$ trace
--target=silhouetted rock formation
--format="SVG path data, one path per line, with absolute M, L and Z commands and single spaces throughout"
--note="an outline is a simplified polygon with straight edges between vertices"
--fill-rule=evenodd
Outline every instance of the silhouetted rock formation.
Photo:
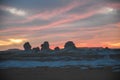
M 61 49 L 59 47 L 55 47 L 54 49 L 55 51 L 59 51 Z
M 40 51 L 39 47 L 34 47 L 36 48 L 33 48 L 34 53 L 35 52 L 39 52 Z
M 46 41 L 42 44 L 41 45 L 41 51 L 49 51 L 50 50 L 49 46 L 49 42 L 47 41 Z
M 31 46 L 29 42 L 26 42 L 23 46 L 25 51 L 30 51 L 31 50 Z
M 106 47 L 104 48 L 108 50 L 109 48 L 110 47 Z
M 69 41 L 65 43 L 64 48 L 65 49 L 76 49 L 76 48 L 75 44 L 71 41 Z

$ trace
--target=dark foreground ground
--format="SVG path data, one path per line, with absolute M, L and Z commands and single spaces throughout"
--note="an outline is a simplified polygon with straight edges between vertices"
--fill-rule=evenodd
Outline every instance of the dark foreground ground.
M 39 68 L 20 68 L 4 69 L 0 69 L 0 80 L 120 80 L 120 76 L 118 72 L 112 72 L 109 68 L 103 69 L 94 69 L 84 70 L 80 70 L 80 68 L 54 68 L 43 67 Z

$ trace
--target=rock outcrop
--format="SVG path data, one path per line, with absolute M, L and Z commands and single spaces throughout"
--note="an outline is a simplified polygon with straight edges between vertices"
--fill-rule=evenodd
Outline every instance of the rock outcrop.
M 36 48 L 33 48 L 34 53 L 35 52 L 39 52 L 40 51 L 39 47 L 34 47 Z
M 59 51 L 61 49 L 59 47 L 55 47 L 54 50 L 55 51 Z
M 75 44 L 71 41 L 69 41 L 65 43 L 64 48 L 65 49 L 76 49 L 76 48 Z
M 23 46 L 25 51 L 30 51 L 31 50 L 31 46 L 29 42 L 26 42 L 26 44 L 25 42 Z
M 41 51 L 49 51 L 50 50 L 49 46 L 49 42 L 47 41 L 46 41 L 42 44 L 41 45 Z

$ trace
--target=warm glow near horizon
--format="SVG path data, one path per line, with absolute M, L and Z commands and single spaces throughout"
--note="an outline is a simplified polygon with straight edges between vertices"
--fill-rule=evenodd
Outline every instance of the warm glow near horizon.
M 116 47 L 120 47 L 120 43 L 110 43 L 109 45 Z
M 0 47 L 2 47 L 2 46 L 4 47 L 7 46 L 5 47 L 10 46 L 15 44 L 18 45 L 26 41 L 26 39 L 19 39 L 11 38 L 13 39 L 9 39 L 5 41 L 0 40 Z
M 25 40 L 23 39 L 9 39 L 10 42 L 13 43 L 19 44 L 23 42 Z

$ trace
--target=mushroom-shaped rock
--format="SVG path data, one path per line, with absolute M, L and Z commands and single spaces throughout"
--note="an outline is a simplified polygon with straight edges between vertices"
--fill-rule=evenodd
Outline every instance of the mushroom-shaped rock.
M 71 41 L 69 41 L 65 43 L 64 48 L 65 49 L 76 49 L 76 48 L 75 44 Z
M 59 51 L 61 49 L 59 47 L 55 47 L 54 49 L 55 51 Z
M 42 44 L 41 45 L 41 51 L 46 50 L 44 51 L 49 50 L 50 50 L 49 46 L 49 42 L 47 41 L 46 41 Z
M 26 42 L 26 44 L 25 42 L 23 46 L 25 51 L 27 51 L 31 50 L 31 46 L 29 42 Z
M 106 50 L 110 49 L 108 48 L 110 47 L 105 47 Z
M 34 53 L 35 52 L 39 52 L 40 51 L 39 47 L 34 47 L 36 48 L 33 48 Z

